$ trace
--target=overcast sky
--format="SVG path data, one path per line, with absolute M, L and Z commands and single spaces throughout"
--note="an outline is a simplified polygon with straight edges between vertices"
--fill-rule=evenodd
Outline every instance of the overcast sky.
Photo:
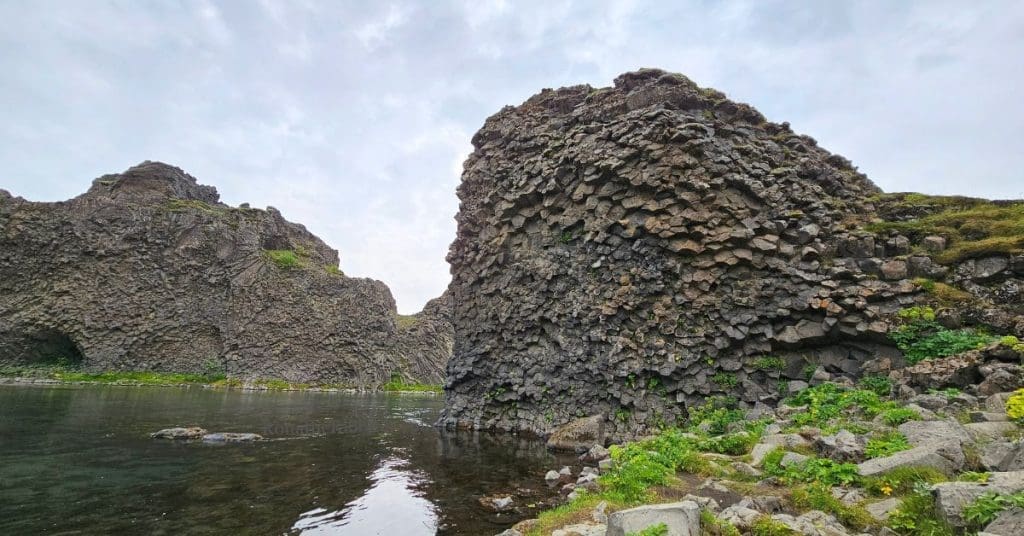
M 790 121 L 796 131 L 814 136 L 825 148 L 847 156 L 885 190 L 967 194 L 990 197 L 1024 197 L 1024 3 L 1017 1 L 701 1 L 523 2 L 503 1 L 345 2 L 337 0 L 185 1 L 0 0 L 0 187 L 32 200 L 62 200 L 84 192 L 92 178 L 150 159 L 175 164 L 220 191 L 224 202 L 274 206 L 339 249 L 345 273 L 385 280 L 395 294 L 400 311 L 411 314 L 444 289 L 450 276 L 444 258 L 455 232 L 456 188 L 472 134 L 502 105 L 519 103 L 542 88 L 585 83 L 605 87 L 619 73 L 646 66 L 679 72 L 758 108 L 772 121 Z

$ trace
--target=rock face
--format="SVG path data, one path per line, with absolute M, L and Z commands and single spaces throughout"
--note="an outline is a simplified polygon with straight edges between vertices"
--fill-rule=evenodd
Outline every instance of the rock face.
M 885 317 L 913 300 L 906 262 L 881 262 L 875 254 L 895 254 L 907 245 L 878 243 L 855 229 L 873 213 L 866 199 L 880 190 L 844 158 L 821 150 L 811 138 L 794 134 L 787 125 L 770 123 L 749 106 L 732 102 L 715 90 L 700 88 L 685 77 L 653 69 L 618 76 L 612 88 L 571 87 L 543 92 L 488 119 L 475 137 L 459 190 L 458 235 L 449 252 L 456 345 L 448 370 L 447 407 L 442 422 L 450 426 L 545 432 L 576 417 L 601 411 L 618 431 L 641 431 L 685 416 L 685 406 L 717 394 L 754 401 L 778 396 L 779 379 L 804 379 L 802 370 L 810 361 L 832 372 L 855 373 L 868 357 L 899 359 L 899 353 L 887 343 Z M 768 355 L 782 358 L 781 368 L 762 359 Z
M 32 363 L 60 357 L 78 363 L 86 370 L 222 371 L 239 378 L 278 378 L 290 381 L 371 385 L 387 381 L 393 374 L 425 382 L 438 382 L 452 342 L 445 299 L 439 299 L 405 326 L 396 326 L 395 303 L 382 281 L 345 277 L 338 269 L 338 254 L 300 225 L 286 221 L 276 209 L 233 208 L 221 203 L 214 187 L 202 185 L 178 168 L 148 161 L 121 174 L 99 177 L 85 194 L 65 202 L 38 203 L 0 194 L 0 363 Z

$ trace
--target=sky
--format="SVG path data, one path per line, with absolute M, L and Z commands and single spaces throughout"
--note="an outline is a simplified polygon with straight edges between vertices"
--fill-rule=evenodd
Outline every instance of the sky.
M 276 207 L 339 250 L 344 273 L 383 280 L 393 290 L 400 312 L 413 313 L 444 290 L 450 278 L 444 255 L 455 235 L 456 189 L 473 133 L 505 104 L 518 104 L 543 88 L 587 83 L 607 87 L 616 75 L 645 66 L 674 71 L 757 107 L 770 121 L 785 121 L 829 150 L 846 156 L 885 190 L 1019 199 L 1024 191 L 1024 1 L 681 1 L 437 0 L 418 2 L 315 0 L 178 1 L 0 0 L 0 187 L 30 200 L 57 201 L 85 192 L 93 178 L 148 160 L 168 162 L 217 187 L 226 203 Z

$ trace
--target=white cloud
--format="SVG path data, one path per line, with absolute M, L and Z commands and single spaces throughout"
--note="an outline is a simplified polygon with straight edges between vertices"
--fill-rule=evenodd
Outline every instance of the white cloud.
M 79 194 L 97 175 L 118 171 L 148 158 L 167 161 L 218 187 L 227 202 L 275 206 L 338 249 L 346 273 L 385 280 L 403 312 L 412 312 L 443 291 L 449 276 L 444 258 L 455 231 L 456 187 L 472 134 L 503 105 L 520 103 L 541 88 L 582 83 L 605 86 L 619 73 L 647 65 L 678 71 L 756 106 L 772 120 L 788 121 L 829 149 L 851 158 L 883 188 L 1002 197 L 1024 197 L 1020 170 L 1024 165 L 1024 108 L 1018 105 L 1024 69 L 1014 68 L 1024 53 L 1024 5 L 1007 0 L 969 4 L 951 1 L 813 3 L 776 0 L 663 2 L 645 1 L 571 2 L 566 0 L 395 2 L 389 4 L 261 0 L 257 8 L 228 2 L 190 0 L 183 7 L 154 3 L 0 2 L 0 68 L 5 75 L 0 94 L 6 113 L 0 128 L 0 187 L 31 199 L 56 200 Z

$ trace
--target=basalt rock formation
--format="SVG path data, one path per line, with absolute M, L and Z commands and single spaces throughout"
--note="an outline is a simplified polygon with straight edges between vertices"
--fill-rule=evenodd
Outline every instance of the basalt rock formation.
M 75 362 L 85 370 L 143 370 L 189 372 L 221 370 L 234 377 L 367 386 L 382 383 L 397 375 L 409 381 L 439 382 L 452 342 L 443 299 L 398 327 L 395 304 L 388 288 L 378 280 L 345 277 L 338 268 L 338 254 L 300 225 L 289 222 L 275 209 L 232 208 L 221 203 L 214 187 L 201 185 L 180 169 L 148 161 L 125 172 L 96 179 L 87 193 L 66 202 L 32 203 L 0 190 L 0 363 L 35 363 L 59 358 Z
M 477 135 L 459 187 L 458 235 L 449 252 L 455 347 L 448 369 L 446 408 L 442 425 L 545 433 L 579 416 L 601 414 L 615 436 L 641 433 L 686 417 L 687 408 L 719 394 L 751 403 L 777 401 L 788 379 L 803 379 L 818 366 L 831 374 L 855 378 L 866 370 L 883 371 L 901 365 L 901 353 L 887 336 L 894 314 L 926 297 L 917 279 L 959 281 L 969 301 L 945 313 L 951 323 L 975 319 L 1024 336 L 1023 237 L 959 250 L 953 259 L 942 258 L 945 239 L 912 229 L 909 224 L 953 205 L 910 196 L 886 195 L 844 158 L 821 149 L 811 137 L 794 134 L 787 124 L 771 123 L 749 105 L 732 102 L 716 90 L 701 88 L 683 76 L 653 69 L 618 76 L 612 88 L 580 86 L 544 91 L 489 118 Z M 883 218 L 896 226 L 878 227 Z

